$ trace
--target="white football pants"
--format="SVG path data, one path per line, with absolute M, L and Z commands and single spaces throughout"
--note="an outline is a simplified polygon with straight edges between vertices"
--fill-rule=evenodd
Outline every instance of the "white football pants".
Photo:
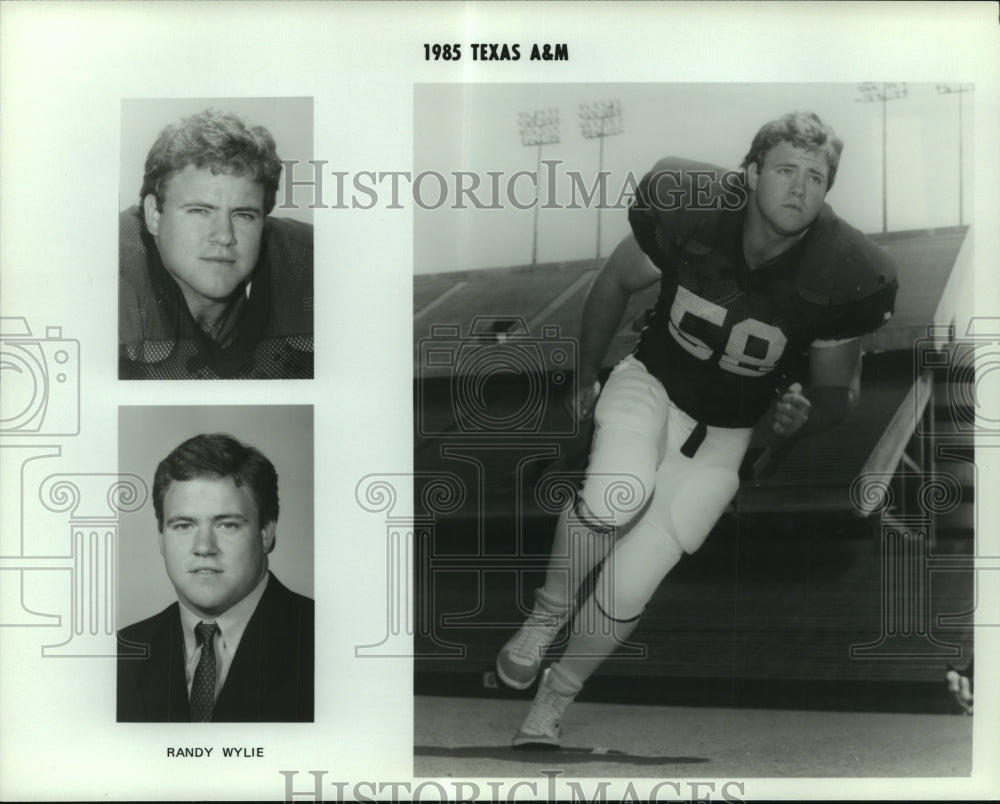
M 692 458 L 680 452 L 698 423 L 671 402 L 660 382 L 632 355 L 615 366 L 595 407 L 595 431 L 587 473 L 576 511 L 566 512 L 559 519 L 544 587 L 536 593 L 537 605 L 552 612 L 569 608 L 580 583 L 603 558 L 604 564 L 592 594 L 577 613 L 566 649 L 554 672 L 567 683 L 581 685 L 597 666 L 630 634 L 651 596 L 684 552 L 692 553 L 699 548 L 739 488 L 738 470 L 752 435 L 752 429 L 708 427 Z

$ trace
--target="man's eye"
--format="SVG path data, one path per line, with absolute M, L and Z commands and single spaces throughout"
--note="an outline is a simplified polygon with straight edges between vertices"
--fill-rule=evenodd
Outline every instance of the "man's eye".
M 203 215 L 208 213 L 208 210 L 203 208 L 189 208 L 188 210 L 189 214 Z
M 186 530 L 192 528 L 192 523 L 186 522 L 177 522 L 170 525 L 171 530 Z
M 239 529 L 239 523 L 235 522 L 225 521 L 219 523 L 218 527 L 222 529 L 230 530 Z
M 235 217 L 236 217 L 246 222 L 253 222 L 257 220 L 256 214 L 252 213 L 236 213 Z

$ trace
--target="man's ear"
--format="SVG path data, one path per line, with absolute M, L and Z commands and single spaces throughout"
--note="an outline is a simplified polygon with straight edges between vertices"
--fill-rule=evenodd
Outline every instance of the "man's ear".
M 160 212 L 157 207 L 157 201 L 155 195 L 151 193 L 145 196 L 143 200 L 143 209 L 146 226 L 147 229 L 154 237 L 158 235 L 158 225 L 160 216 Z
M 759 172 L 757 164 L 755 162 L 751 162 L 747 165 L 746 172 L 746 186 L 752 191 L 756 191 L 759 179 Z
M 162 557 L 165 555 L 164 550 L 164 536 L 162 526 L 158 530 L 158 541 L 159 551 Z
M 274 549 L 276 538 L 276 523 L 273 521 L 264 525 L 261 530 L 263 551 L 265 555 L 269 554 Z

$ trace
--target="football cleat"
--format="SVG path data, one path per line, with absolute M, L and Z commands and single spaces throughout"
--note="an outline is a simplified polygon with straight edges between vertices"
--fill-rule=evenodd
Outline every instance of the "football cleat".
M 519 690 L 527 689 L 536 679 L 545 653 L 566 621 L 567 617 L 542 611 L 536 608 L 518 631 L 503 647 L 497 657 L 496 665 L 497 675 L 509 687 Z
M 948 665 L 946 676 L 949 692 L 952 702 L 952 712 L 973 715 L 973 707 L 974 699 L 972 689 L 972 666 L 971 661 L 969 667 L 963 671 L 956 670 L 952 665 Z
M 566 708 L 575 698 L 576 692 L 570 692 L 552 673 L 551 668 L 547 668 L 544 673 L 535 698 L 523 723 L 512 741 L 512 746 L 516 748 L 559 748 L 563 715 Z M 562 692 L 557 687 L 563 687 Z

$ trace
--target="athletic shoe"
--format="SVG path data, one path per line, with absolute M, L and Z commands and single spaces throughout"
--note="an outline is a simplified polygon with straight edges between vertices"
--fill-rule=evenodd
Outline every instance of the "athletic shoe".
M 497 675 L 508 686 L 518 690 L 528 689 L 535 680 L 541 667 L 544 654 L 567 619 L 566 615 L 559 615 L 541 611 L 536 608 L 519 630 L 503 647 L 497 657 L 496 665 Z
M 560 747 L 560 737 L 563 714 L 566 708 L 575 697 L 576 693 L 559 691 L 557 687 L 562 686 L 552 673 L 551 668 L 547 668 L 544 673 L 535 698 L 523 723 L 512 741 L 512 747 L 537 747 L 556 748 Z

